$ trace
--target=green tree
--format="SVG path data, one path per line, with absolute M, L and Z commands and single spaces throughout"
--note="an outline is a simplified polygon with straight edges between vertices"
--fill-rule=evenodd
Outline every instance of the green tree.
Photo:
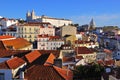
M 98 64 L 93 63 L 93 64 L 86 65 L 82 65 L 76 66 L 74 70 L 73 71 L 74 76 L 74 80 L 80 80 L 78 79 L 83 80 L 100 80 L 101 78 L 101 76 L 104 71 L 104 67 Z

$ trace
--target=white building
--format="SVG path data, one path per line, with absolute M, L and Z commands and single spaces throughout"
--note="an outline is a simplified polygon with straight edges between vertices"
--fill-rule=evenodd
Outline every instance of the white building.
M 49 17 L 42 15 L 44 16 L 36 16 L 34 10 L 30 13 L 31 12 L 27 12 L 26 16 L 26 20 L 29 22 L 33 21 L 31 22 L 35 21 L 36 22 L 48 22 L 52 24 L 53 26 L 58 27 L 65 25 L 73 24 L 72 23 L 72 21 L 68 19 L 64 19 L 56 18 Z
M 40 27 L 40 31 L 39 35 L 46 34 L 50 35 L 51 36 L 55 36 L 55 28 L 51 27 Z
M 0 21 L 1 26 L 2 24 L 2 29 L 4 29 L 8 27 L 9 26 L 14 25 L 18 23 L 18 20 L 13 19 L 1 18 Z
M 38 41 L 37 48 L 40 50 L 57 50 L 57 48 L 60 48 L 62 44 L 63 46 L 64 42 L 64 41 L 57 36 L 53 36 L 43 35 L 39 35 L 37 41 Z

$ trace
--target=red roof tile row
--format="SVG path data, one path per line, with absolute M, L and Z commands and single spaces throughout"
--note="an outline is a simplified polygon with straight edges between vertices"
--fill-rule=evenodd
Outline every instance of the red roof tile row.
M 23 59 L 16 57 L 13 58 L 6 61 L 6 62 L 10 69 L 15 69 L 24 64 L 25 62 Z
M 24 48 L 25 47 L 31 45 L 31 43 L 26 40 L 22 38 L 18 38 L 14 39 L 8 40 L 3 41 L 3 44 L 7 46 L 13 46 L 15 50 L 18 49 Z M 21 43 L 22 43 L 22 44 L 21 45 Z
M 75 50 L 76 54 L 78 51 L 78 54 L 91 54 L 95 51 L 92 49 L 90 49 L 86 47 L 76 47 Z

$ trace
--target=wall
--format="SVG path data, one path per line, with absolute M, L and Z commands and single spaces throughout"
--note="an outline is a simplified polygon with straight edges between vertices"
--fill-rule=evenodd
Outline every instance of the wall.
M 5 79 L 6 80 L 12 80 L 12 71 L 8 69 L 9 70 L 5 69 L 0 69 L 0 73 L 4 73 Z

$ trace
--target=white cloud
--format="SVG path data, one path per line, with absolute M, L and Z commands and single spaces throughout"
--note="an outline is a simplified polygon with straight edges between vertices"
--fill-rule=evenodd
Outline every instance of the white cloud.
M 102 14 L 100 15 L 91 15 L 87 16 L 89 15 L 74 16 L 71 17 L 71 21 L 72 19 L 74 23 L 79 23 L 81 25 L 85 24 L 89 24 L 90 20 L 93 18 L 96 23 L 97 26 L 112 25 L 116 25 L 120 26 L 120 14 Z

